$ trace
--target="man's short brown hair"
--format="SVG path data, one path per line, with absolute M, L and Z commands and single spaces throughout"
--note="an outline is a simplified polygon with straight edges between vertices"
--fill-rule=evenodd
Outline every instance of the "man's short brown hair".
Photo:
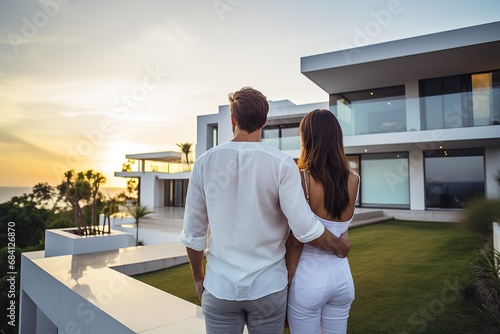
M 230 108 L 231 114 L 235 117 L 237 124 L 240 129 L 251 133 L 262 128 L 266 124 L 268 111 L 269 111 L 269 105 L 267 99 L 261 92 L 250 87 L 244 87 L 238 91 L 229 94 Z

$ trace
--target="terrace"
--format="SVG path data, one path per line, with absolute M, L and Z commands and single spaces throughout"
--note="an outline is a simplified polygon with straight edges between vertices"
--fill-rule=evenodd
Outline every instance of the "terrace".
M 188 262 L 184 246 L 173 237 L 178 236 L 182 228 L 183 208 L 156 208 L 155 213 L 151 218 L 142 220 L 140 233 L 146 238 L 145 242 L 146 246 L 122 248 L 114 250 L 82 254 L 47 257 L 44 251 L 23 253 L 21 263 L 23 274 L 21 278 L 21 304 L 20 333 L 73 332 L 79 330 L 83 333 L 204 333 L 205 329 L 200 307 L 170 294 L 143 283 L 128 276 L 159 270 Z M 404 210 L 391 210 L 389 215 L 380 210 L 357 209 L 352 227 L 384 221 L 400 215 L 409 214 Z M 458 217 L 456 212 L 436 212 L 432 215 L 425 211 L 430 219 L 442 218 L 452 222 Z

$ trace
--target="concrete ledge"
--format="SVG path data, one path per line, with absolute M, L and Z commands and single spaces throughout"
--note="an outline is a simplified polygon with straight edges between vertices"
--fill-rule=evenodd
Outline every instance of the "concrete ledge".
M 121 272 L 141 273 L 151 270 L 161 269 L 165 266 L 179 264 L 187 261 L 185 248 L 181 242 L 167 244 L 126 248 L 118 250 L 87 254 L 61 256 L 45 258 L 43 252 L 22 253 L 21 262 L 23 274 L 21 278 L 21 306 L 23 310 L 20 321 L 20 334 L 45 333 L 63 333 L 76 332 L 84 334 L 117 333 L 205 333 L 204 322 L 200 307 L 127 276 Z
M 77 229 L 75 228 L 63 228 L 61 229 L 51 229 L 45 231 L 45 256 L 48 257 L 73 254 L 81 254 L 105 251 L 128 247 L 128 234 L 124 232 L 112 230 L 111 234 L 98 235 L 80 236 L 69 231 Z
M 387 209 L 383 209 L 384 214 L 395 217 L 393 219 L 404 220 L 424 221 L 433 222 L 459 222 L 463 214 L 462 210 L 437 210 L 433 211 L 429 210 L 409 210 Z
M 385 215 L 383 211 L 374 209 L 375 210 L 364 210 L 356 209 L 354 215 L 352 222 L 350 223 L 349 228 L 353 228 L 380 222 L 382 222 L 394 219 L 394 217 Z

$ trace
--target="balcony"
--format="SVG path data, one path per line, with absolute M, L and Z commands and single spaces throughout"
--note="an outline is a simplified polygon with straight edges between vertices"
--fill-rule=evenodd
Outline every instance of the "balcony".
M 164 152 L 160 152 L 136 154 L 130 154 L 125 156 L 129 161 L 129 163 L 124 165 L 123 171 L 114 173 L 116 176 L 127 177 L 137 177 L 144 173 L 166 173 L 170 174 L 179 173 L 190 172 L 194 160 L 191 156 L 188 164 L 187 161 L 186 163 L 184 154 L 180 152 L 168 151 Z

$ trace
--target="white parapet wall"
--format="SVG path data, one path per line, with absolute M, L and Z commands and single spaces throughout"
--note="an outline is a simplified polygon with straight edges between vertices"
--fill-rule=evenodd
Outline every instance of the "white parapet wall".
M 50 229 L 45 231 L 45 257 L 49 257 L 73 254 L 84 254 L 118 249 L 127 247 L 129 234 L 121 231 L 112 230 L 111 234 L 95 235 L 82 236 L 72 233 L 71 230 L 76 230 L 73 228 L 62 228 L 60 229 Z
M 172 266 L 187 262 L 185 246 L 178 242 L 171 244 L 135 247 L 90 254 L 68 255 L 46 258 L 43 251 L 23 253 L 21 257 L 22 274 L 21 279 L 20 334 L 74 333 L 89 334 L 130 334 L 134 333 L 153 334 L 182 334 L 186 333 L 197 334 L 205 333 L 204 319 L 200 307 L 148 285 L 128 276 Z
M 495 250 L 499 252 L 500 252 L 500 223 L 496 222 L 493 222 L 493 245 Z M 499 265 L 497 262 L 497 266 Z M 499 274 L 500 276 L 500 271 Z

